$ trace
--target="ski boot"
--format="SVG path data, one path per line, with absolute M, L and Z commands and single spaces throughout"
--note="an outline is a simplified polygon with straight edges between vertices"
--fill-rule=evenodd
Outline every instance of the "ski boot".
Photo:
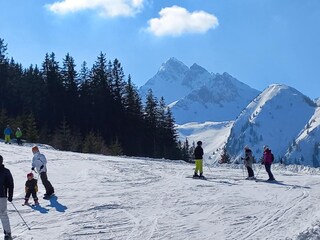
M 5 233 L 4 240 L 12 240 L 12 238 L 11 233 Z
M 199 178 L 199 175 L 195 172 L 193 176 L 193 178 Z
M 202 173 L 201 172 L 199 178 L 202 179 L 206 179 L 206 177 L 202 175 L 204 174 Z
M 38 199 L 35 199 L 34 201 L 34 205 L 39 205 L 39 203 Z

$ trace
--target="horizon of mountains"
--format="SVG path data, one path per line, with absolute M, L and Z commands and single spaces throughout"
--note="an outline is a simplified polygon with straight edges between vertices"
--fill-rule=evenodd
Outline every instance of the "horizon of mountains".
M 224 145 L 235 161 L 243 154 L 243 147 L 248 144 L 252 149 L 257 159 L 261 158 L 263 145 L 267 145 L 273 150 L 277 162 L 291 163 L 320 167 L 319 145 L 320 141 L 320 116 L 319 99 L 312 100 L 307 96 L 292 87 L 281 84 L 272 84 L 261 92 L 241 82 L 227 73 L 211 73 L 197 64 L 193 64 L 190 68 L 174 57 L 162 64 L 158 72 L 139 89 L 142 100 L 148 89 L 152 89 L 154 96 L 158 98 L 163 97 L 171 109 L 177 124 L 180 138 L 195 141 L 202 139 L 206 139 L 204 147 L 207 152 L 206 156 L 213 161 L 218 161 Z M 221 122 L 224 124 L 210 124 L 210 122 Z

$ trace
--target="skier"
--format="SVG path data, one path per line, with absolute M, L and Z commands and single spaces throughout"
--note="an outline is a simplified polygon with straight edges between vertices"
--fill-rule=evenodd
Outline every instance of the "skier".
M 38 191 L 37 180 L 33 178 L 35 177 L 34 176 L 32 172 L 27 174 L 27 180 L 25 184 L 25 192 L 26 192 L 24 205 L 30 204 L 28 202 L 31 194 L 34 200 L 34 204 L 37 205 L 39 204 L 37 194 Z
M 245 157 L 241 159 L 245 160 L 244 161 L 245 166 L 247 169 L 248 173 L 248 177 L 245 179 L 250 180 L 255 179 L 254 174 L 253 167 L 252 169 L 253 159 L 252 150 L 247 146 L 246 145 L 244 149 L 245 153 Z
M 22 133 L 19 127 L 18 127 L 15 133 L 15 134 L 17 141 L 18 145 L 22 145 L 21 136 L 22 138 Z
M 7 240 L 12 240 L 11 234 L 11 230 L 9 218 L 7 212 L 7 201 L 12 202 L 14 186 L 14 182 L 11 173 L 8 169 L 4 167 L 3 162 L 3 158 L 0 154 L 0 217 L 2 224 L 5 236 L 4 239 Z
M 274 181 L 275 179 L 271 171 L 271 165 L 273 161 L 273 153 L 272 155 L 271 151 L 267 145 L 266 145 L 262 148 L 264 149 L 263 158 L 262 164 L 266 165 L 265 166 L 265 168 L 268 174 L 269 178 L 267 181 Z
M 11 142 L 11 137 L 12 131 L 9 125 L 7 125 L 7 126 L 4 130 L 5 140 L 5 144 L 9 143 L 10 144 L 11 144 L 10 140 Z
M 40 175 L 41 180 L 46 190 L 46 192 L 44 195 L 44 199 L 47 199 L 54 194 L 54 189 L 47 177 L 47 169 L 46 167 L 47 161 L 44 155 L 40 153 L 39 149 L 37 146 L 33 146 L 32 149 L 33 154 L 34 154 L 32 162 L 32 166 L 31 170 L 34 171 L 36 168 L 36 170 Z
M 204 154 L 202 146 L 202 141 L 198 141 L 197 144 L 197 146 L 194 151 L 195 162 L 196 168 L 195 166 L 195 171 L 193 177 L 196 178 L 200 178 L 205 179 L 205 177 L 203 175 L 203 154 Z M 200 175 L 198 175 L 198 170 L 199 172 Z

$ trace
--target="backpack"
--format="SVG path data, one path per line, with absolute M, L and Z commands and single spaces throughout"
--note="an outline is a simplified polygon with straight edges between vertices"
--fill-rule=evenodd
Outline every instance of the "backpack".
M 274 161 L 274 155 L 275 154 L 271 153 L 271 159 L 273 163 Z

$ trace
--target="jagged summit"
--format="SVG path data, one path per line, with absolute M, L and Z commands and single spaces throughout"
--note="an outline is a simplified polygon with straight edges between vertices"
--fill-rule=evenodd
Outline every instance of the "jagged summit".
M 195 121 L 201 122 L 206 121 L 222 121 L 235 119 L 240 112 L 259 92 L 234 78 L 227 73 L 219 74 L 212 74 L 201 66 L 195 63 L 189 68 L 183 63 L 175 58 L 171 58 L 161 65 L 160 69 L 155 76 L 148 80 L 146 84 L 140 88 L 140 93 L 143 100 L 149 88 L 152 89 L 155 96 L 159 98 L 163 96 L 165 100 L 171 107 L 177 123 L 183 123 Z

